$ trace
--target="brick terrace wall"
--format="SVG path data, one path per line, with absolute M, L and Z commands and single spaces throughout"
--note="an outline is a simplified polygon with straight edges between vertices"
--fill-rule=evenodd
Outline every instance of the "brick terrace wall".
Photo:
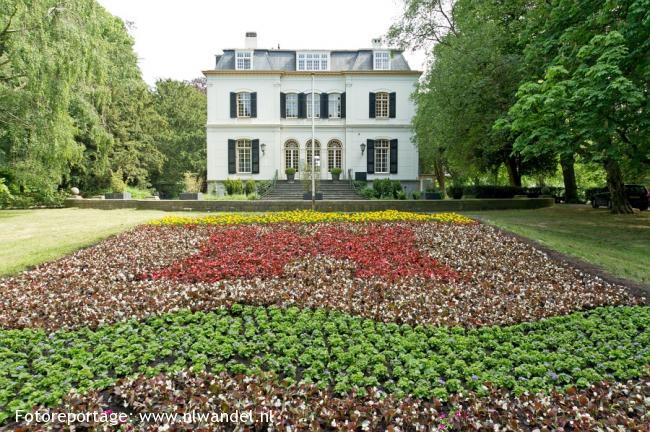
M 341 211 L 346 212 L 396 210 L 420 212 L 467 211 L 519 209 L 535 209 L 554 206 L 553 198 L 521 198 L 519 199 L 475 199 L 447 200 L 392 200 L 316 201 L 316 209 L 320 211 Z M 181 200 L 114 200 L 70 199 L 65 201 L 65 207 L 89 208 L 106 210 L 130 208 L 142 210 L 219 212 L 257 212 L 311 209 L 311 201 L 203 201 Z

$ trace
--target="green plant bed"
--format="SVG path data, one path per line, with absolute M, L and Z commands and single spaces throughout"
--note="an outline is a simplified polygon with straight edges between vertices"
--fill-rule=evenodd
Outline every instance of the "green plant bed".
M 227 195 L 219 196 L 212 194 L 203 194 L 203 200 L 216 201 L 241 201 L 254 200 L 260 198 L 255 194 L 247 195 L 243 194 Z
M 411 394 L 417 397 L 446 399 L 448 394 L 471 390 L 487 395 L 486 383 L 512 390 L 515 394 L 576 386 L 580 388 L 605 379 L 625 380 L 643 376 L 650 361 L 650 307 L 610 307 L 506 327 L 490 326 L 473 329 L 402 325 L 359 318 L 335 311 L 234 305 L 229 309 L 220 309 L 209 313 L 182 311 L 150 318 L 144 321 L 131 320 L 97 328 L 54 332 L 32 329 L 0 330 L 0 423 L 14 415 L 17 409 L 28 410 L 38 405 L 54 406 L 73 387 L 81 392 L 110 385 L 117 378 L 141 373 L 150 376 L 163 372 L 175 372 L 187 369 L 250 374 L 268 370 L 290 382 L 303 381 L 346 394 L 354 390 L 361 396 L 372 386 L 400 396 Z

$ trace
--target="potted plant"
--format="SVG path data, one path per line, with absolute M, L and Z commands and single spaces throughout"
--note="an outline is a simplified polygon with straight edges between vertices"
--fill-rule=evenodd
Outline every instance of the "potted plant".
M 128 200 L 132 198 L 130 192 L 126 191 L 126 184 L 122 177 L 122 170 L 117 171 L 112 173 L 110 182 L 112 193 L 106 193 L 105 196 L 106 199 L 113 199 Z
M 203 198 L 201 190 L 203 183 L 202 179 L 197 175 L 193 173 L 187 172 L 184 175 L 183 180 L 185 192 L 180 194 L 180 200 L 200 200 Z
M 332 168 L 330 171 L 331 176 L 334 181 L 339 181 L 342 170 L 341 168 Z
M 312 174 L 310 165 L 305 165 L 304 171 L 301 177 L 303 184 L 303 191 L 304 189 L 303 198 L 305 200 L 312 200 Z M 322 192 L 319 192 L 320 186 L 320 180 L 319 176 L 320 172 L 316 171 L 314 174 L 315 182 L 315 188 L 316 192 L 315 197 L 316 200 L 322 200 L 323 196 Z
M 294 169 L 296 168 L 288 167 L 290 168 L 286 168 L 285 173 L 287 177 L 288 182 L 290 183 L 294 183 L 296 170 Z

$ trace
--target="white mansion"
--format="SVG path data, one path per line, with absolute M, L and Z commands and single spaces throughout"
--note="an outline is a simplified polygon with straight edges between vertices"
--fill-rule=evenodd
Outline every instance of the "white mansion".
M 410 70 L 401 50 L 382 48 L 375 39 L 373 48 L 354 50 L 308 50 L 258 49 L 256 33 L 246 33 L 245 49 L 224 49 L 222 56 L 217 54 L 215 69 L 206 71 L 208 102 L 207 131 L 207 177 L 209 191 L 222 194 L 224 180 L 231 178 L 263 180 L 285 179 L 285 168 L 296 168 L 298 179 L 301 170 L 312 157 L 312 115 L 315 115 L 315 155 L 322 179 L 331 179 L 329 170 L 335 167 L 342 169 L 342 178 L 387 178 L 414 182 L 418 176 L 418 150 L 411 140 L 411 119 L 414 114 L 414 105 L 410 98 L 421 72 Z M 314 75 L 316 100 L 312 111 L 312 75 Z

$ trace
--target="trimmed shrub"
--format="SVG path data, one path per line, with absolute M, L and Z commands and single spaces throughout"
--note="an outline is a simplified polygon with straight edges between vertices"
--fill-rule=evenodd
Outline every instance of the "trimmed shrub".
M 477 198 L 512 198 L 516 195 L 525 194 L 524 189 L 520 187 L 508 186 L 484 185 L 480 185 L 476 186 L 468 186 L 463 188 L 464 194 L 467 195 L 471 195 Z
M 242 194 L 243 190 L 243 184 L 241 180 L 239 179 L 228 179 L 224 181 L 224 187 L 226 191 L 227 195 L 237 195 Z
M 413 191 L 411 195 L 411 197 L 413 200 L 417 200 L 421 199 L 421 192 L 419 191 Z
M 255 193 L 256 191 L 256 183 L 253 179 L 248 179 L 244 185 L 244 192 L 246 195 L 250 195 Z
M 378 180 L 374 180 L 372 185 L 375 192 L 375 197 L 382 199 L 398 199 L 400 191 L 402 193 L 402 187 L 400 182 L 395 180 L 385 179 L 380 179 Z

